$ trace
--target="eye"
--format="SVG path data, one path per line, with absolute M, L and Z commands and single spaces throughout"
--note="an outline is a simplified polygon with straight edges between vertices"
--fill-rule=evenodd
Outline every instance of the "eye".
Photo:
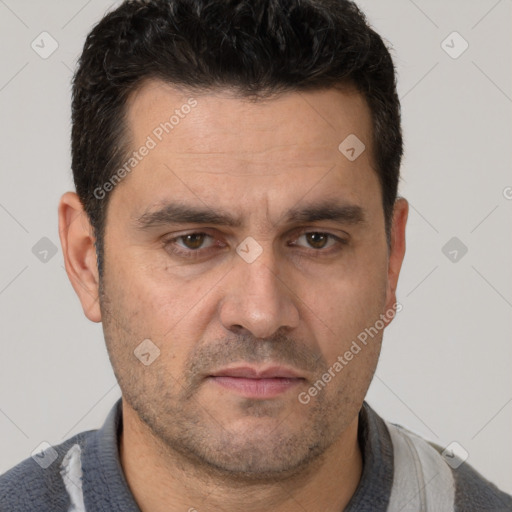
M 337 243 L 345 243 L 344 240 L 329 233 L 312 231 L 303 233 L 297 238 L 300 239 L 304 237 L 307 243 L 311 247 L 316 250 L 321 250 L 327 247 L 331 247 Z M 332 245 L 327 245 L 330 239 Z
M 201 250 L 206 248 L 203 245 L 206 238 L 213 239 L 212 236 L 202 232 L 194 232 L 192 233 L 184 234 L 164 241 L 165 248 L 170 252 L 185 257 L 197 257 L 203 254 Z M 182 241 L 183 245 L 177 243 Z M 210 247 L 214 245 L 211 243 Z

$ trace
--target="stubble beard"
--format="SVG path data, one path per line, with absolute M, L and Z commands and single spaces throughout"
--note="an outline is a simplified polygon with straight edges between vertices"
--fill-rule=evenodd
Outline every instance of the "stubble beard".
M 349 390 L 338 388 L 335 393 L 324 390 L 307 405 L 293 406 L 296 413 L 288 417 L 282 414 L 282 406 L 279 401 L 242 398 L 236 403 L 251 425 L 233 428 L 200 400 L 200 392 L 204 382 L 185 376 L 179 381 L 173 378 L 165 368 L 162 356 L 146 368 L 134 357 L 133 350 L 136 345 L 129 320 L 122 312 L 123 308 L 114 308 L 102 285 L 100 299 L 105 339 L 110 360 L 124 399 L 137 415 L 142 429 L 149 435 L 152 444 L 169 463 L 169 469 L 180 469 L 209 480 L 252 483 L 275 483 L 307 474 L 320 464 L 327 450 L 340 436 L 352 420 L 351 411 L 358 407 L 352 400 Z M 319 377 L 326 369 L 322 368 L 318 372 Z M 302 421 L 297 422 L 297 413 Z

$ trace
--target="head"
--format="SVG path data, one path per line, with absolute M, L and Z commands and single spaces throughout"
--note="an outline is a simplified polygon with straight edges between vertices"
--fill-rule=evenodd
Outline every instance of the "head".
M 404 251 L 407 202 L 397 198 L 402 142 L 394 68 L 388 50 L 353 3 L 346 1 L 129 0 L 102 19 L 87 38 L 73 84 L 72 166 L 77 193 L 63 196 L 59 211 L 66 268 L 89 319 L 103 323 L 107 349 L 126 404 L 159 445 L 215 472 L 241 477 L 266 478 L 290 474 L 322 455 L 356 419 L 378 361 L 383 329 L 394 317 L 395 291 Z M 224 386 L 213 375 L 223 368 L 248 365 L 260 368 L 281 365 L 293 370 L 299 378 L 273 397 L 249 396 Z M 382 326 L 363 344 L 360 334 L 380 322 Z

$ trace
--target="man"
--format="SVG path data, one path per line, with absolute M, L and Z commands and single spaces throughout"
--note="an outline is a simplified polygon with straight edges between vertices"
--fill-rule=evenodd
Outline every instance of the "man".
M 292 511 L 449 511 L 512 510 L 512 499 L 466 464 L 448 464 L 438 447 L 379 417 L 364 400 L 377 364 L 384 330 L 401 307 L 395 293 L 404 253 L 408 202 L 397 195 L 402 143 L 394 67 L 386 47 L 354 4 L 348 1 L 152 0 L 124 2 L 89 33 L 73 84 L 72 164 L 77 193 L 64 193 L 59 206 L 59 223 L 66 270 L 89 320 L 102 323 L 109 356 L 123 395 L 100 430 L 80 433 L 55 448 L 58 458 L 45 470 L 29 458 L 0 477 L 0 509 L 12 511 Z

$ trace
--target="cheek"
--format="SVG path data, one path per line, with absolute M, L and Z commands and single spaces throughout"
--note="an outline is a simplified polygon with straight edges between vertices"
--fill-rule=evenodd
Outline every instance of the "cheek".
M 115 279 L 110 280 L 115 295 L 111 296 L 116 308 L 121 308 L 122 315 L 128 325 L 132 336 L 142 339 L 149 338 L 161 349 L 162 359 L 172 363 L 172 365 L 179 365 L 203 333 L 206 323 L 210 321 L 207 313 L 211 311 L 208 291 L 213 288 L 219 277 L 207 275 L 203 278 L 189 279 L 180 278 L 165 271 L 163 267 L 139 262 L 132 266 L 127 264 L 117 269 Z
M 353 267 L 350 272 L 332 279 L 331 283 L 320 291 L 311 295 L 311 303 L 315 312 L 325 326 L 320 328 L 325 334 L 322 351 L 328 361 L 333 361 L 350 349 L 352 342 L 367 329 L 374 325 L 379 318 L 385 306 L 386 298 L 387 278 L 385 268 L 385 264 L 360 261 L 358 265 Z M 374 351 L 365 350 L 360 351 L 372 359 Z M 323 338 L 318 336 L 319 344 Z M 374 336 L 376 342 L 378 340 L 378 336 Z

